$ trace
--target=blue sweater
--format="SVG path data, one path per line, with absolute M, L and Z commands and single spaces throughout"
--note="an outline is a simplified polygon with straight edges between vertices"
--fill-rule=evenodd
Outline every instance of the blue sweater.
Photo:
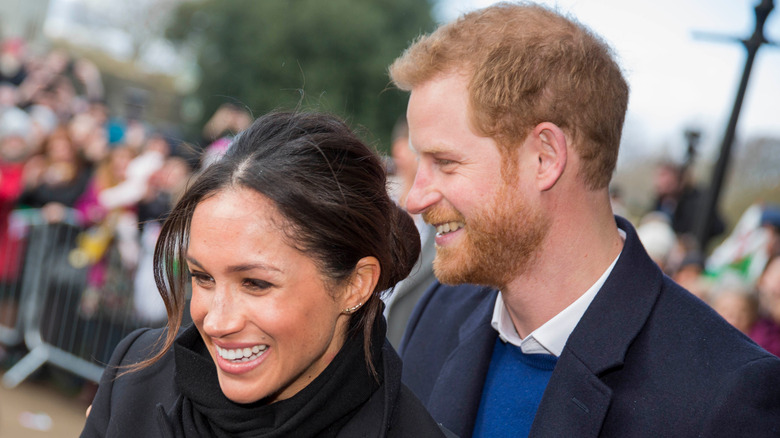
M 543 394 L 557 362 L 557 356 L 542 354 L 524 354 L 519 347 L 504 342 L 498 337 L 495 343 L 488 373 L 486 378 L 473 434 L 474 438 L 485 437 L 495 438 L 506 437 L 527 437 Z

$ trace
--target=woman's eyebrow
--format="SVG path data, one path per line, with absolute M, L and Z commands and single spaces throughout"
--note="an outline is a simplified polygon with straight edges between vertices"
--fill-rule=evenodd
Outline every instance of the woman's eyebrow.
M 228 272 L 240 272 L 252 270 L 256 269 L 277 272 L 281 272 L 281 269 L 262 263 L 247 263 L 245 264 L 236 265 L 228 267 Z
M 188 262 L 195 265 L 200 268 L 203 269 L 203 266 L 193 257 L 189 255 L 186 255 L 185 257 Z
M 228 267 L 227 271 L 232 273 L 237 272 L 242 272 L 256 269 L 261 270 L 278 272 L 282 272 L 282 270 L 276 267 L 263 263 L 258 262 L 256 263 L 248 263 L 236 265 Z M 186 258 L 189 262 L 201 269 L 205 269 L 199 261 L 193 257 L 187 254 Z

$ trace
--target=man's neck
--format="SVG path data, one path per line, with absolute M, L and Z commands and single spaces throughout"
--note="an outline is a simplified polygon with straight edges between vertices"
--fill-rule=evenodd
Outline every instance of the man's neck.
M 622 250 L 623 243 L 610 209 L 601 209 L 605 211 L 582 211 L 580 215 L 567 215 L 571 220 L 555 220 L 534 261 L 524 272 L 502 288 L 502 292 L 507 309 L 518 333 L 523 338 L 562 311 L 589 289 L 612 263 Z

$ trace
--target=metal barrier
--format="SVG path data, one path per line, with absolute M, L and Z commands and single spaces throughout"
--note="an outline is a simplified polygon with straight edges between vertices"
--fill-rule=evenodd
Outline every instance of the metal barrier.
M 115 243 L 109 245 L 112 235 L 100 242 L 95 239 L 96 228 L 85 230 L 68 221 L 55 224 L 47 224 L 36 218 L 34 212 L 29 214 L 28 227 L 24 252 L 24 266 L 19 288 L 14 296 L 19 304 L 15 321 L 16 337 L 22 330 L 24 342 L 29 351 L 23 358 L 4 374 L 2 384 L 9 388 L 15 387 L 45 363 L 50 363 L 91 381 L 98 382 L 116 344 L 128 333 L 139 326 L 132 313 L 132 273 L 122 265 Z M 99 259 L 88 257 L 94 251 L 100 251 Z M 100 277 L 101 281 L 95 282 L 94 277 Z

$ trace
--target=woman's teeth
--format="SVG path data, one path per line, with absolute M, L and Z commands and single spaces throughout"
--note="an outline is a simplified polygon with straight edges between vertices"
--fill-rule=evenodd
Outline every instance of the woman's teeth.
M 216 348 L 219 356 L 227 360 L 244 362 L 256 359 L 266 351 L 267 347 L 266 345 L 257 345 L 250 348 L 228 349 L 224 349 L 218 346 Z
M 463 222 L 452 221 L 454 222 L 449 222 L 436 226 L 436 231 L 438 235 L 442 235 L 451 232 L 455 231 L 466 226 Z

